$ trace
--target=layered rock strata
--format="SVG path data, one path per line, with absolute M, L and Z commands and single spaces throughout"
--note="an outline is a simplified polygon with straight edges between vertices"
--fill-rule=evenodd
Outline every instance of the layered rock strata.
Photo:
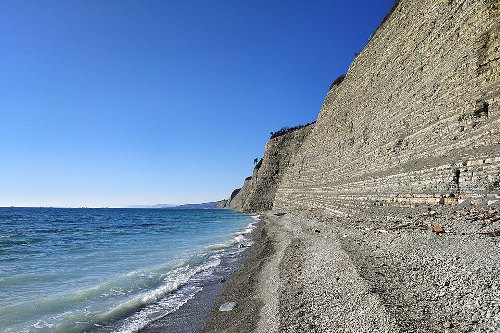
M 261 161 L 255 166 L 252 176 L 246 179 L 241 190 L 235 190 L 226 206 L 240 211 L 253 212 L 268 210 L 272 209 L 277 188 L 280 183 L 283 176 L 290 167 L 292 158 L 299 149 L 313 128 L 314 124 L 310 124 L 270 139 L 266 146 L 265 152 Z
M 467 198 L 486 198 L 497 201 L 500 191 L 500 0 L 471 1 L 401 0 L 393 12 L 375 33 L 365 48 L 353 62 L 344 80 L 331 88 L 326 97 L 315 126 L 311 133 L 294 156 L 277 189 L 273 208 L 278 210 L 321 209 L 335 213 L 373 204 L 402 206 L 421 204 L 454 203 Z

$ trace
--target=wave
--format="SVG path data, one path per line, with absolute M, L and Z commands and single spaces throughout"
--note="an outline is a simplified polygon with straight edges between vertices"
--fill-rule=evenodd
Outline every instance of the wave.
M 174 312 L 191 299 L 203 288 L 192 286 L 182 292 L 163 299 L 158 302 L 153 302 L 148 306 L 143 309 L 126 320 L 126 323 L 115 333 L 131 333 L 138 332 L 150 323 L 163 317 L 170 313 Z M 238 243 L 243 244 L 250 247 L 253 243 L 245 237 L 256 229 L 256 224 L 260 221 L 259 216 L 252 216 L 253 221 L 247 225 L 243 231 L 237 233 L 233 240 L 226 243 L 218 243 L 207 246 L 211 251 L 221 251 L 226 250 Z M 186 283 L 198 273 L 207 272 L 208 269 L 218 266 L 221 262 L 219 254 L 212 255 L 212 261 L 198 267 L 198 269 L 194 270 L 185 283 Z
M 232 246 L 237 242 L 234 239 L 230 241 L 225 243 L 219 243 L 208 245 L 207 248 L 208 249 L 216 252 L 225 250 Z
M 203 288 L 198 286 L 190 286 L 181 292 L 173 294 L 166 298 L 164 296 L 169 293 L 169 289 L 176 290 L 180 285 L 185 285 L 196 275 L 206 271 L 219 265 L 221 261 L 218 257 L 189 270 L 180 275 L 173 281 L 169 283 L 169 287 L 165 286 L 165 290 L 160 289 L 152 291 L 144 298 L 141 297 L 140 302 L 148 305 L 126 320 L 124 324 L 115 332 L 120 333 L 133 333 L 143 328 L 150 323 L 163 317 L 175 311 L 188 301 L 194 297 Z M 126 310 L 128 304 L 122 304 L 123 309 L 117 308 L 115 311 Z M 138 301 L 137 299 L 131 301 Z
M 251 222 L 246 226 L 244 230 L 240 231 L 234 233 L 234 238 L 229 241 L 225 243 L 219 243 L 208 245 L 207 248 L 214 251 L 220 250 L 224 250 L 236 244 L 241 244 L 245 246 L 249 246 L 253 244 L 253 242 L 249 240 L 246 236 L 254 231 L 257 227 L 256 225 L 259 221 L 259 215 L 251 216 L 253 218 L 253 222 Z
M 260 220 L 260 215 L 251 215 L 250 217 L 256 221 L 257 222 L 261 221 Z
M 6 297 L 0 307 L 0 331 L 9 333 L 30 332 L 44 333 L 113 332 L 127 333 L 136 332 L 153 321 L 175 311 L 195 296 L 208 283 L 217 277 L 221 260 L 232 261 L 235 254 L 245 251 L 236 244 L 252 245 L 247 236 L 253 231 L 258 220 L 253 217 L 251 221 L 242 218 L 237 226 L 229 222 L 226 229 L 217 230 L 213 239 L 206 237 L 204 233 L 192 239 L 202 240 L 201 246 L 188 247 L 190 240 L 181 240 L 179 249 L 167 247 L 165 252 L 157 243 L 145 242 L 144 247 L 133 244 L 126 249 L 123 261 L 112 265 L 118 269 L 114 272 L 92 268 L 112 264 L 99 261 L 101 257 L 84 257 L 86 248 L 77 252 L 66 244 L 62 244 L 50 253 L 62 249 L 58 255 L 45 259 L 46 265 L 42 271 L 34 269 L 21 271 L 17 274 L 2 276 L 0 283 L 10 288 L 6 292 Z M 114 257 L 115 252 L 128 245 L 129 239 L 114 238 L 108 237 L 114 246 L 103 246 L 103 250 L 107 257 Z M 24 247 L 27 240 L 37 242 L 41 237 L 39 233 L 29 237 L 18 237 L 7 232 L 0 233 L 0 242 L 23 241 Z M 199 231 L 182 223 L 182 227 L 175 224 L 168 228 L 183 228 L 187 233 Z M 148 228 L 155 222 L 135 224 L 135 228 Z M 129 254 L 143 255 L 142 261 L 135 261 Z M 51 241 L 61 241 L 62 237 L 42 236 Z M 205 232 L 204 225 L 195 222 L 194 226 Z M 9 245 L 9 253 L 17 253 L 15 248 Z M 30 257 L 36 263 L 34 254 L 30 252 Z M 68 253 L 62 251 L 68 248 L 74 252 Z M 128 272 L 117 274 L 125 268 Z M 25 295 L 22 297 L 12 297 L 12 295 Z M 147 236 L 137 238 L 143 241 Z M 147 251 L 155 251 L 155 256 Z M 144 268 L 143 262 L 150 266 Z M 71 270 L 72 267 L 84 268 Z M 244 230 L 236 232 L 238 227 Z M 57 265 L 53 270 L 50 265 Z
M 241 244 L 244 246 L 249 246 L 254 245 L 252 241 L 246 237 L 247 235 L 252 233 L 257 227 L 257 223 L 261 220 L 260 219 L 259 215 L 255 215 L 251 216 L 254 222 L 250 222 L 243 231 L 237 232 L 235 235 L 234 242 Z
M 220 264 L 220 258 L 214 255 L 199 264 L 180 262 L 164 274 L 166 267 L 159 267 L 145 271 L 135 271 L 100 284 L 92 288 L 76 291 L 68 295 L 62 295 L 38 300 L 0 309 L 0 318 L 6 318 L 14 316 L 18 313 L 23 313 L 26 319 L 33 322 L 32 326 L 38 332 L 84 332 L 94 327 L 107 325 L 120 318 L 130 315 L 141 308 L 158 301 L 187 283 L 194 275 L 207 270 Z M 106 301 L 109 307 L 98 311 L 89 312 L 89 304 Z M 41 311 L 52 314 L 45 320 L 36 320 L 39 316 Z M 64 310 L 69 308 L 79 310 L 70 312 Z M 172 305 L 179 304 L 182 300 L 176 300 Z M 118 303 L 113 303 L 118 299 L 122 300 Z

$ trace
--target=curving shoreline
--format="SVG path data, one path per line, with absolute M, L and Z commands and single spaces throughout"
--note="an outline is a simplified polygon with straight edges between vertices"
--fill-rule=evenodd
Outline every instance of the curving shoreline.
M 214 273 L 210 281 L 206 281 L 201 291 L 197 293 L 194 297 L 183 304 L 180 308 L 164 317 L 150 323 L 146 326 L 138 331 L 141 333 L 161 333 L 165 332 L 186 333 L 191 333 L 198 332 L 201 328 L 207 314 L 215 305 L 216 296 L 220 293 L 224 286 L 221 282 L 227 279 L 231 273 L 238 269 L 245 257 L 247 253 L 240 253 L 235 261 L 229 262 L 227 257 L 225 257 Z
M 256 328 L 258 316 L 263 305 L 263 301 L 259 298 L 261 285 L 261 275 L 269 258 L 274 256 L 274 246 L 272 238 L 268 234 L 267 217 L 261 217 L 261 220 L 252 234 L 253 245 L 248 252 L 240 269 L 231 274 L 217 298 L 213 307 L 208 314 L 200 332 L 253 332 Z M 232 311 L 226 312 L 219 311 L 219 306 L 222 304 L 235 301 L 237 305 Z

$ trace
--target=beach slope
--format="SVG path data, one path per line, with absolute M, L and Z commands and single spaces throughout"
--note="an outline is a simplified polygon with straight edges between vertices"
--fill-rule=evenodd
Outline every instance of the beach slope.
M 498 229 L 498 213 L 494 208 L 444 207 L 431 213 L 426 209 L 398 209 L 388 208 L 372 209 L 345 217 L 303 215 L 290 213 L 280 216 L 270 213 L 263 215 L 261 225 L 255 235 L 255 246 L 241 270 L 231 276 L 205 323 L 202 332 L 474 332 L 498 332 L 500 328 L 500 255 L 499 238 L 488 236 L 488 231 Z M 232 311 L 221 312 L 218 307 L 225 302 L 236 302 L 237 306 Z

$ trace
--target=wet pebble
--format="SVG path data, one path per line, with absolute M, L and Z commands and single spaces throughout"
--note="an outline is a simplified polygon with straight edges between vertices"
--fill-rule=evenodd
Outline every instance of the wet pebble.
M 219 307 L 219 311 L 223 312 L 232 311 L 237 305 L 237 303 L 235 302 L 228 302 L 223 304 Z

